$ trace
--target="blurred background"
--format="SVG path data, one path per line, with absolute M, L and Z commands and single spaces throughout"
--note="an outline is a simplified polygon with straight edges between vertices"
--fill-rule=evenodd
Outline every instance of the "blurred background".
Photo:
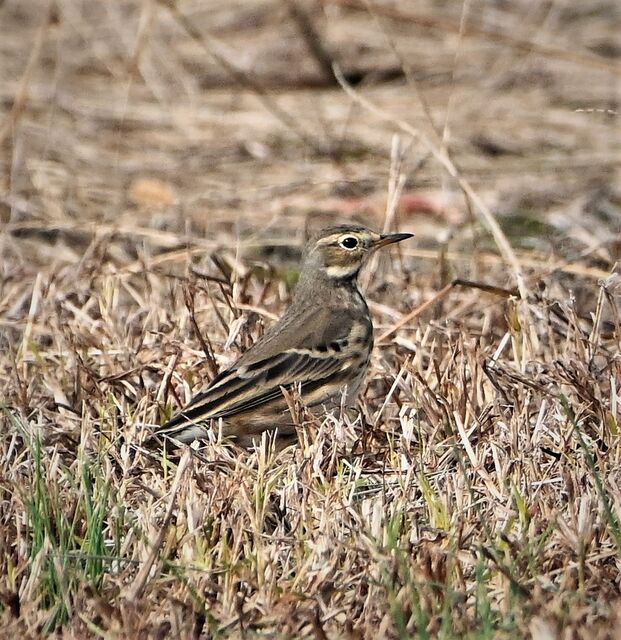
M 454 256 L 452 271 L 478 278 L 482 270 L 473 256 L 497 252 L 494 242 L 458 184 L 435 158 L 425 139 L 448 154 L 458 170 L 493 211 L 514 248 L 529 252 L 523 266 L 543 267 L 550 260 L 589 260 L 588 265 L 606 272 L 616 264 L 621 216 L 619 86 L 621 53 L 619 7 L 617 0 L 564 1 L 484 0 L 474 2 L 355 0 L 272 0 L 156 2 L 149 0 L 6 0 L 0 3 L 0 220 L 5 227 L 3 264 L 30 269 L 51 261 L 76 262 L 99 233 L 121 241 L 105 249 L 108 260 L 125 262 L 185 247 L 202 251 L 246 240 L 260 259 L 287 260 L 309 226 L 352 219 L 378 227 L 388 226 L 417 232 L 417 245 L 405 248 L 422 272 L 437 273 L 438 248 Z M 336 65 L 348 87 L 383 113 L 374 112 L 344 91 L 333 74 Z M 416 131 L 416 137 L 404 131 L 399 121 Z

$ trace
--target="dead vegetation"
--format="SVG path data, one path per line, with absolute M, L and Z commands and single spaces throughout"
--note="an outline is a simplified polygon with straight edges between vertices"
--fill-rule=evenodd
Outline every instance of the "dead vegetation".
M 611 0 L 576 3 L 393 3 L 334 0 L 286 2 L 57 2 L 7 0 L 0 4 L 0 143 L 2 151 L 0 188 L 0 618 L 4 634 L 34 637 L 54 631 L 66 638 L 299 638 L 620 638 L 621 478 L 618 274 L 620 210 L 617 9 Z M 297 449 L 241 452 L 215 440 L 191 455 L 147 454 L 139 445 L 166 416 L 261 334 L 287 304 L 306 228 L 348 219 L 417 233 L 417 241 L 379 260 L 362 278 L 375 320 L 377 347 L 357 423 L 330 418 L 304 425 Z

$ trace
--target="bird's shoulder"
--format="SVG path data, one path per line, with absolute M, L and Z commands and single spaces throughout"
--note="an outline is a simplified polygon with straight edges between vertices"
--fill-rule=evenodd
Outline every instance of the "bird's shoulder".
M 239 368 L 276 357 L 284 353 L 296 351 L 307 351 L 310 355 L 315 353 L 319 356 L 338 344 L 348 340 L 354 334 L 366 338 L 372 327 L 368 313 L 361 313 L 357 309 L 332 305 L 316 306 L 294 310 L 291 315 L 284 316 L 277 324 L 246 352 L 240 358 L 233 367 Z

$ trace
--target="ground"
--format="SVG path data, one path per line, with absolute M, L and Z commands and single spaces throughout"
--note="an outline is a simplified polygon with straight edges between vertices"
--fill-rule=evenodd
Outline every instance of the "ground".
M 354 0 L 139 1 L 5 0 L 0 9 L 0 620 L 6 636 L 81 638 L 621 638 L 621 448 L 619 418 L 621 380 L 618 269 L 621 222 L 619 107 L 619 8 L 613 0 L 570 2 L 370 2 Z M 360 279 L 374 317 L 376 345 L 356 422 L 335 416 L 300 424 L 300 445 L 275 453 L 268 445 L 244 452 L 215 438 L 197 451 L 144 450 L 150 432 L 257 339 L 289 302 L 304 239 L 319 226 L 351 220 L 380 229 L 415 232 L 417 237 L 381 255 Z

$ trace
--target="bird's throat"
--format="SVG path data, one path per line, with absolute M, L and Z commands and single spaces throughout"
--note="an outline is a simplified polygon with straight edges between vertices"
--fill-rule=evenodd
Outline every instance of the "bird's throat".
M 325 268 L 325 272 L 329 279 L 338 280 L 353 280 L 357 278 L 361 266 L 357 264 L 351 265 L 334 265 L 331 265 Z

